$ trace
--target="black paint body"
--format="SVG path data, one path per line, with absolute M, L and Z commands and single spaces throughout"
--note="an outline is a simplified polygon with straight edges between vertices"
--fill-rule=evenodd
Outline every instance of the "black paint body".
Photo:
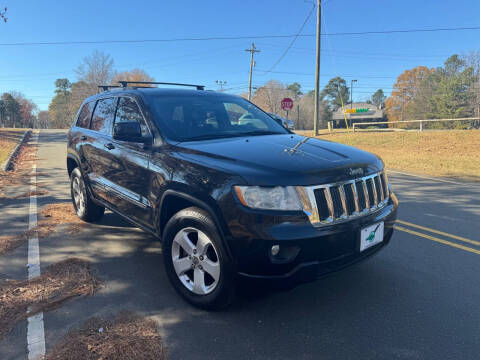
M 149 104 L 149 96 L 153 93 L 157 96 L 232 96 L 208 91 L 157 89 L 125 89 L 105 92 L 89 98 L 84 102 L 90 102 L 109 97 L 128 97 L 136 101 L 151 132 L 153 142 L 145 144 L 113 140 L 111 133 L 106 134 L 73 125 L 68 135 L 68 167 L 70 172 L 76 166 L 80 167 L 90 193 L 95 201 L 113 210 L 137 225 L 161 238 L 169 207 L 176 203 L 189 204 L 206 209 L 215 221 L 239 274 L 257 278 L 296 279 L 310 279 L 344 267 L 367 257 L 386 245 L 391 239 L 398 203 L 393 192 L 386 206 L 376 212 L 340 224 L 318 227 L 313 226 L 304 211 L 272 211 L 254 210 L 244 207 L 237 198 L 232 189 L 234 185 L 278 186 L 305 186 L 339 182 L 355 178 L 347 172 L 353 168 L 359 168 L 367 175 L 383 171 L 383 163 L 377 156 L 345 145 L 311 138 L 293 150 L 304 137 L 294 134 L 241 137 L 185 142 L 171 141 L 163 135 L 155 120 Z M 385 222 L 384 241 L 361 253 L 359 249 L 360 229 L 381 220 Z M 275 244 L 298 247 L 300 251 L 290 262 L 277 262 L 271 258 L 270 249 Z

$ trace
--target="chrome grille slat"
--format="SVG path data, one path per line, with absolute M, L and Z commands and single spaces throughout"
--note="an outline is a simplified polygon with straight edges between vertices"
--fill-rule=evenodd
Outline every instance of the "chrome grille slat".
M 388 198 L 389 195 L 388 192 L 387 178 L 385 173 L 382 173 L 380 177 L 381 179 L 382 187 L 384 191 L 384 198 Z
M 329 187 L 330 195 L 331 195 L 334 213 L 334 217 L 335 219 L 340 218 L 344 215 L 343 207 L 342 205 L 340 193 L 340 188 L 338 185 L 334 185 Z
M 373 194 L 374 202 L 375 206 L 379 205 L 378 204 L 378 196 L 376 188 L 375 177 L 372 177 L 370 181 L 371 181 Z
M 383 202 L 385 198 L 381 176 L 378 177 L 379 191 L 381 195 L 381 202 Z
M 371 206 L 370 202 L 370 198 L 366 183 L 367 179 L 362 179 L 362 185 L 364 193 L 366 206 L 366 209 L 369 209 Z
M 363 181 L 359 180 L 361 181 L 356 180 L 355 183 L 359 205 L 359 212 L 362 212 L 366 207 L 366 205 L 365 194 L 363 186 Z
M 351 183 L 352 189 L 354 196 L 355 212 L 358 213 L 360 212 L 360 208 L 358 195 L 357 191 L 356 182 L 354 181 Z
M 330 218 L 334 220 L 335 216 L 334 210 L 332 197 L 330 191 L 330 187 L 326 187 L 324 191 L 325 191 L 325 195 L 330 215 Z
M 388 202 L 389 194 L 387 189 L 388 185 L 387 179 L 383 172 L 351 180 L 336 183 L 305 187 L 309 199 L 314 212 L 306 212 L 314 226 L 323 226 L 352 219 L 372 213 L 384 207 Z M 326 218 L 328 212 L 329 218 Z
M 348 215 L 348 211 L 346 201 L 346 197 L 344 187 L 344 185 L 340 185 L 339 188 L 340 197 L 343 210 L 343 215 L 342 213 L 341 217 L 345 217 Z
M 350 182 L 343 185 L 344 190 L 347 209 L 348 215 L 351 215 L 357 213 L 356 208 L 355 200 L 354 189 L 353 190 L 354 184 Z

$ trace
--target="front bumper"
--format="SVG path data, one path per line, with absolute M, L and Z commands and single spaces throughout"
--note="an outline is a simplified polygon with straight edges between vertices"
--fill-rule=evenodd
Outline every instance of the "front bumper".
M 232 236 L 229 240 L 230 249 L 237 263 L 238 273 L 244 277 L 259 279 L 276 279 L 282 281 L 288 280 L 295 282 L 311 281 L 323 275 L 342 269 L 367 258 L 386 246 L 390 242 L 393 232 L 393 226 L 396 219 L 398 203 L 393 193 L 386 206 L 376 212 L 342 223 L 319 227 L 313 227 L 305 215 L 293 215 L 285 216 L 247 213 L 237 218 L 230 228 Z M 380 221 L 385 223 L 383 242 L 360 252 L 360 229 Z M 271 249 L 272 245 L 279 245 L 281 249 L 290 249 L 288 256 L 279 260 L 271 255 Z

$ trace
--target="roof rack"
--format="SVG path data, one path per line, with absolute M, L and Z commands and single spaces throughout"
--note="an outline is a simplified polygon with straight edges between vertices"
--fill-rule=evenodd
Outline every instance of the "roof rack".
M 103 89 L 103 91 L 108 91 L 110 87 L 111 88 L 119 88 L 122 86 L 116 85 L 98 85 L 98 86 L 99 89 Z
M 138 81 L 117 81 L 123 86 L 121 87 L 125 88 L 130 84 L 135 84 L 156 85 L 170 85 L 179 86 L 194 87 L 198 90 L 204 90 L 206 86 L 202 85 L 186 84 L 179 83 L 159 82 Z

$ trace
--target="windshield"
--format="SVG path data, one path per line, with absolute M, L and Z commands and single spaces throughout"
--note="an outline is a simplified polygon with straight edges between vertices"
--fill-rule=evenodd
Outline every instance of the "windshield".
M 149 95 L 149 103 L 154 113 L 157 124 L 166 137 L 175 141 L 188 141 L 209 139 L 227 137 L 282 134 L 286 134 L 289 132 L 260 109 L 243 98 L 223 96 L 178 96 L 172 97 L 157 95 Z

